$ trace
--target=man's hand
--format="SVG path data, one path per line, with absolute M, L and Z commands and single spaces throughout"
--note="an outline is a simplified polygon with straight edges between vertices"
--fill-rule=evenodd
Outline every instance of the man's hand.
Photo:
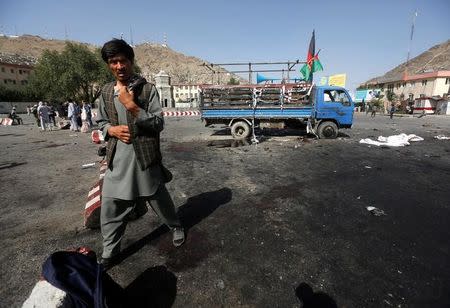
M 131 142 L 131 136 L 129 132 L 129 129 L 127 125 L 120 125 L 116 126 L 112 126 L 108 128 L 108 134 L 113 137 L 115 137 L 121 141 L 127 144 L 130 144 Z
M 127 87 L 124 85 L 120 85 L 119 88 L 119 93 L 118 97 L 120 102 L 124 105 L 125 108 L 136 116 L 139 112 L 140 108 L 139 107 L 134 101 L 134 96 L 133 91 L 128 91 Z

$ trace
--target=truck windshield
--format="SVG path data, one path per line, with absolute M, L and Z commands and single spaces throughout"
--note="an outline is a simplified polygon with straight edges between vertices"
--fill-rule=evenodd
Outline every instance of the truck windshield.
M 322 93 L 324 93 L 323 101 L 326 102 L 338 102 L 345 106 L 350 106 L 350 99 L 345 91 L 337 89 L 338 90 L 326 90 Z

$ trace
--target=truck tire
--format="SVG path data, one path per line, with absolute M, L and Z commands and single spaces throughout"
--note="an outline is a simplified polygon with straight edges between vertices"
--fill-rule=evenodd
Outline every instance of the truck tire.
M 234 123 L 233 123 L 231 127 L 231 135 L 232 135 L 234 139 L 241 140 L 248 138 L 250 135 L 250 127 L 248 123 L 244 121 L 238 121 Z
M 320 123 L 317 132 L 320 139 L 334 139 L 337 137 L 338 133 L 338 128 L 337 126 L 334 122 L 330 121 L 325 121 Z

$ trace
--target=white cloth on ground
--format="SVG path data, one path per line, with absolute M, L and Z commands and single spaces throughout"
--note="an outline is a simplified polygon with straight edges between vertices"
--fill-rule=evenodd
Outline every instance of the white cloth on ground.
M 378 137 L 377 141 L 373 140 L 369 138 L 363 139 L 360 140 L 359 143 L 374 145 L 379 146 L 385 146 L 398 147 L 403 146 L 410 145 L 410 142 L 415 141 L 423 141 L 424 139 L 414 134 L 409 134 L 409 135 L 402 133 L 402 134 L 385 137 L 381 136 Z

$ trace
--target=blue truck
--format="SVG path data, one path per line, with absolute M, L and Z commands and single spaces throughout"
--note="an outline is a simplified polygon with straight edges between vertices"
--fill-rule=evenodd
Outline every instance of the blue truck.
M 223 124 L 230 127 L 231 135 L 236 139 L 245 139 L 250 137 L 255 128 L 276 128 L 280 129 L 289 128 L 306 128 L 307 132 L 315 134 L 319 138 L 329 139 L 336 138 L 340 128 L 351 128 L 353 122 L 354 102 L 345 88 L 334 86 L 316 86 L 304 82 L 298 83 L 230 86 L 208 85 L 200 86 L 200 104 L 201 116 L 206 126 L 214 124 Z

